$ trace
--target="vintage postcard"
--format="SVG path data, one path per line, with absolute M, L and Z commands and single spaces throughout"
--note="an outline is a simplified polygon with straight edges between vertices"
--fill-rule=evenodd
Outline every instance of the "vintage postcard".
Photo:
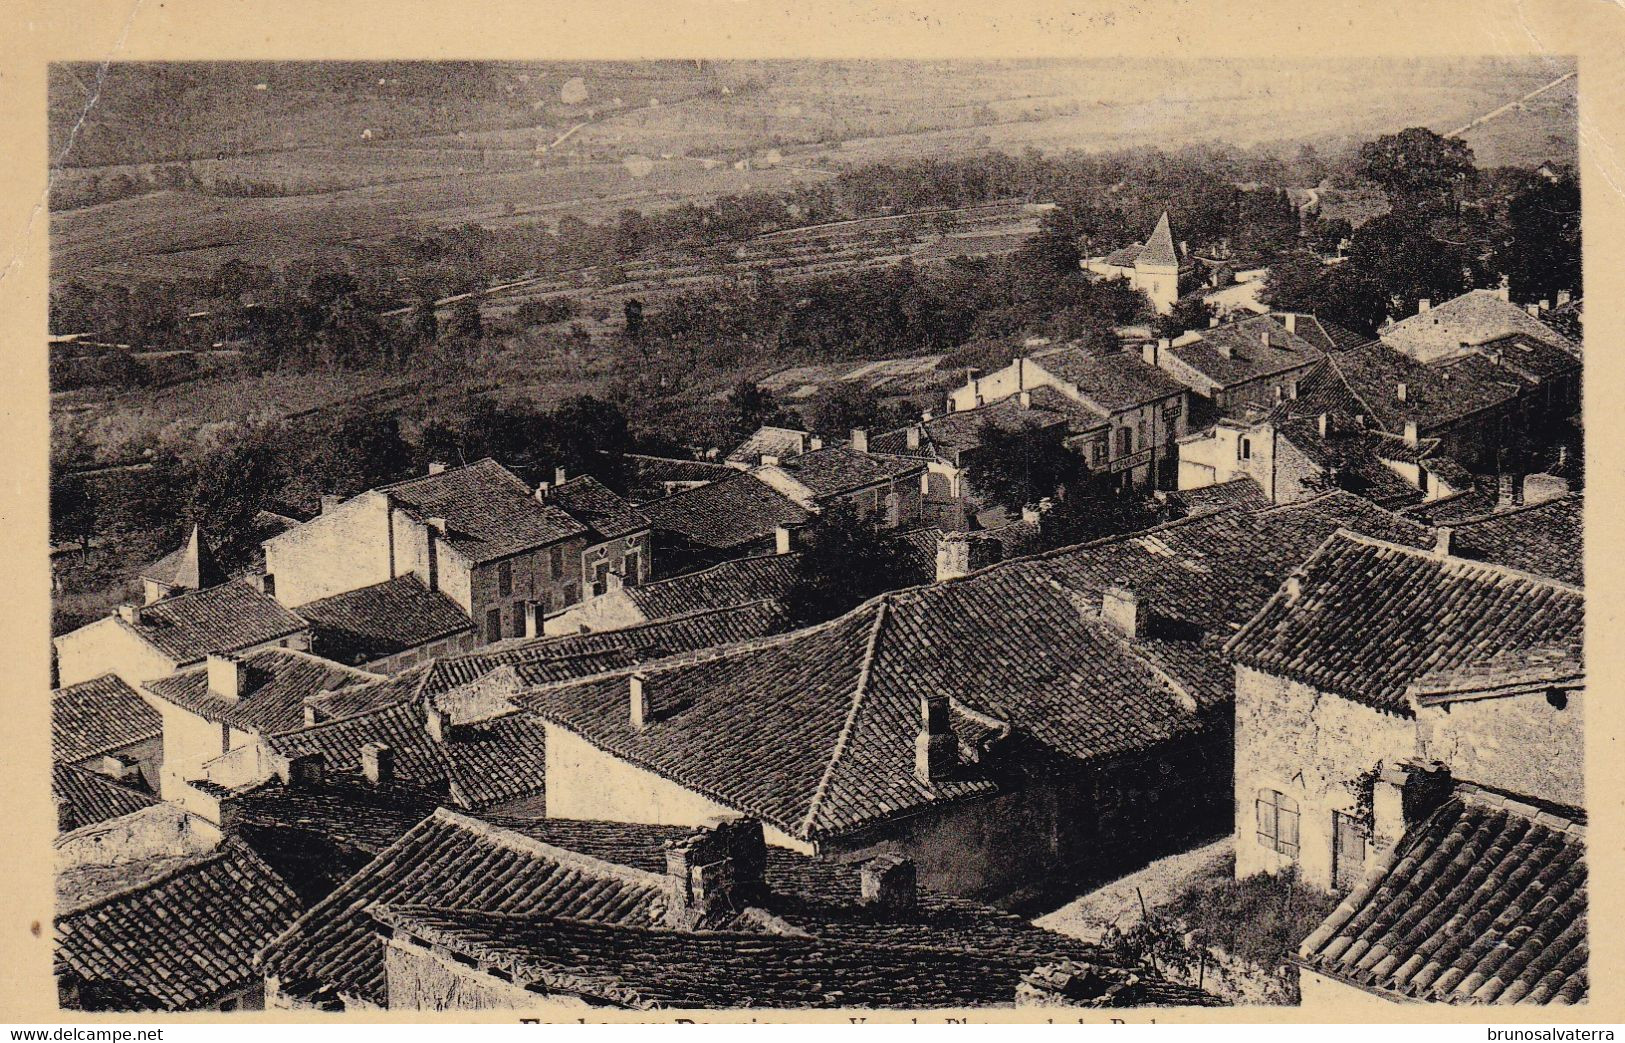
M 6 118 L 24 193 L 5 279 L 12 435 L 14 548 L 12 787 L 32 794 L 7 853 L 19 882 L 7 951 L 11 1020 L 404 1018 L 415 1020 L 895 1019 L 952 1011 L 975 1021 L 1611 1021 L 1621 1012 L 1613 876 L 1619 807 L 1606 635 L 1586 589 L 1607 590 L 1611 541 L 1606 443 L 1619 257 L 1619 7 L 1442 5 L 1423 14 L 1292 4 L 918 12 L 876 4 L 797 46 L 798 14 L 719 2 L 673 12 L 555 7 L 559 36 L 523 10 L 444 38 L 433 16 L 367 39 L 375 10 L 316 42 L 336 13 L 296 4 L 259 27 L 247 8 L 36 10 L 19 46 Z

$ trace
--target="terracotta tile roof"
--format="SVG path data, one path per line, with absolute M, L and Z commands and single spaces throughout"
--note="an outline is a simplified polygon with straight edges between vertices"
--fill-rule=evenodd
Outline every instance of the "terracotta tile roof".
M 387 581 L 304 604 L 295 610 L 312 625 L 316 651 L 329 658 L 349 664 L 363 664 L 449 636 L 473 629 L 473 624 L 452 599 L 442 593 L 428 591 L 415 575 L 407 574 Z
M 182 666 L 201 660 L 211 653 L 232 652 L 297 634 L 309 629 L 301 617 L 246 583 L 236 581 L 166 599 L 141 607 L 141 622 L 133 625 L 114 615 L 118 625 L 130 629 L 171 660 Z
M 624 537 L 650 528 L 650 520 L 628 502 L 590 475 L 580 475 L 552 488 L 548 494 L 548 502 L 558 507 L 591 530 L 598 542 Z
M 765 599 L 782 600 L 796 580 L 799 554 L 779 555 L 775 554 L 731 560 L 701 571 L 638 586 L 623 588 L 624 595 L 650 620 L 679 616 L 701 611 L 733 607 Z
M 1366 879 L 1299 948 L 1299 962 L 1311 970 L 1400 998 L 1459 1004 L 1579 1004 L 1588 996 L 1587 879 L 1584 824 L 1508 797 L 1466 786 L 1426 821 L 1409 830 L 1378 870 Z
M 319 693 L 356 682 L 377 679 L 375 675 L 305 653 L 276 647 L 255 652 L 241 660 L 245 675 L 241 695 L 235 702 L 209 691 L 208 666 L 199 666 L 142 685 L 153 696 L 205 718 L 253 734 L 267 734 L 301 726 L 304 720 L 304 699 Z
M 1142 244 L 1135 243 L 1118 249 L 1105 256 L 1104 262 L 1115 267 L 1132 268 L 1144 248 Z
M 671 533 L 694 545 L 721 550 L 727 550 L 770 537 L 778 525 L 798 525 L 810 519 L 810 512 L 748 473 L 736 473 L 707 485 L 644 504 L 642 508 L 655 529 Z
M 638 454 L 622 454 L 631 476 L 632 495 L 641 502 L 664 497 L 666 482 L 710 482 L 737 473 L 735 469 L 718 462 L 676 458 L 657 457 Z
M 907 445 L 908 427 L 875 436 L 870 439 L 870 451 L 875 454 L 924 458 L 935 457 L 957 465 L 959 455 L 979 447 L 983 425 L 990 424 L 1003 431 L 1016 431 L 1026 428 L 1071 427 L 1078 413 L 1087 417 L 1093 427 L 1105 418 L 1089 412 L 1051 387 L 1043 387 L 1030 392 L 1031 406 L 1023 409 L 1017 396 L 1011 396 L 975 409 L 951 412 L 922 423 L 920 445 L 912 450 Z M 1064 402 L 1071 408 L 1061 408 Z
M 53 766 L 52 799 L 66 804 L 69 821 L 66 828 L 75 829 L 142 810 L 159 802 L 152 795 L 121 784 L 96 771 L 58 762 Z
M 1063 346 L 1044 350 L 1030 355 L 1030 360 L 1054 376 L 1076 387 L 1086 401 L 1104 412 L 1111 413 L 1133 408 L 1184 393 L 1185 387 L 1157 368 L 1147 364 L 1136 353 L 1114 352 L 1097 356 L 1080 348 Z
M 79 684 L 52 690 L 52 757 L 58 762 L 76 762 L 154 738 L 161 734 L 162 726 L 158 713 L 133 689 L 112 673 Z
M 1370 416 L 1376 425 L 1391 433 L 1401 433 L 1407 421 L 1415 421 L 1423 434 L 1435 431 L 1479 412 L 1512 403 L 1522 390 L 1517 377 L 1478 355 L 1466 355 L 1440 366 L 1423 365 L 1378 341 L 1328 356 L 1328 366 L 1343 381 L 1357 403 L 1356 410 Z M 1398 386 L 1403 383 L 1407 391 L 1404 402 L 1398 399 Z
M 1584 495 L 1576 494 L 1544 502 L 1493 513 L 1481 517 L 1453 522 L 1453 552 L 1558 580 L 1576 586 L 1584 584 Z
M 917 911 L 879 915 L 859 905 L 859 869 L 769 846 L 759 907 L 798 938 L 767 929 L 750 912 L 729 916 L 700 933 L 662 927 L 667 896 L 665 844 L 693 835 L 690 828 L 563 820 L 484 820 L 440 809 L 317 906 L 266 951 L 266 967 L 286 991 L 305 999 L 382 998 L 384 986 L 380 925 L 435 939 L 456 951 L 482 954 L 496 965 L 562 988 L 566 978 L 585 992 L 624 1006 L 716 1005 L 857 1004 L 939 1007 L 961 1000 L 1009 1003 L 1021 973 L 1058 958 L 1106 959 L 1100 951 L 980 904 L 920 890 Z M 1161 983 L 1154 1003 L 1205 1003 L 1212 998 Z
M 845 446 L 831 446 L 780 461 L 775 467 L 788 475 L 818 498 L 835 496 L 869 486 L 919 473 L 923 465 L 914 461 L 859 452 Z
M 435 661 L 423 690 L 434 695 L 477 679 L 506 664 L 524 668 L 527 676 L 566 680 L 680 654 L 778 633 L 791 625 L 785 608 L 775 600 L 765 599 L 725 608 L 699 611 L 609 631 L 545 638 L 515 639 L 486 646 L 480 650 Z
M 1381 339 L 1392 348 L 1424 362 L 1459 354 L 1463 343 L 1475 345 L 1514 333 L 1521 333 L 1579 356 L 1579 349 L 1553 329 L 1518 306 L 1500 298 L 1496 290 L 1471 291 L 1393 324 L 1379 332 Z
M 1514 333 L 1482 343 L 1475 349 L 1477 353 L 1530 382 L 1541 382 L 1563 376 L 1578 376 L 1582 368 L 1581 360 L 1572 349 L 1558 346 L 1525 333 Z
M 1414 505 L 1403 510 L 1404 515 L 1429 525 L 1453 525 L 1459 522 L 1482 517 L 1496 510 L 1499 497 L 1498 490 L 1491 485 L 1481 484 L 1447 497 Z
M 205 1008 L 258 982 L 253 956 L 262 946 L 290 926 L 299 910 L 296 896 L 274 872 L 241 844 L 227 838 L 214 853 L 190 860 L 158 877 L 85 906 L 59 910 L 56 920 L 57 960 L 89 990 L 107 982 L 140 1010 L 183 1010 Z
M 1311 365 L 1324 356 L 1324 352 L 1296 334 L 1287 332 L 1274 315 L 1258 315 L 1195 332 L 1198 339 L 1173 343 L 1165 350 L 1222 389 L 1232 387 L 1275 374 Z M 1267 335 L 1269 347 L 1262 342 Z
M 1459 698 L 1549 691 L 1553 689 L 1576 689 L 1584 686 L 1585 668 L 1583 658 L 1576 649 L 1559 646 L 1538 647 L 1491 654 L 1486 658 L 1458 665 L 1446 665 L 1421 675 L 1407 687 L 1406 695 L 1427 706 L 1454 701 Z
M 1362 345 L 1371 340 L 1336 324 L 1305 313 L 1294 313 L 1295 334 L 1323 352 L 1338 351 Z M 1270 313 L 1280 324 L 1285 325 L 1284 313 Z
M 1303 565 L 1296 598 L 1284 587 L 1230 643 L 1236 662 L 1392 713 L 1410 715 L 1404 692 L 1411 683 L 1430 670 L 1468 664 L 1493 654 L 1552 647 L 1583 649 L 1584 597 L 1580 589 L 1498 566 L 1428 553 L 1340 531 Z
M 474 723 L 447 726 L 451 733 L 445 741 L 437 741 L 427 732 L 425 707 L 414 703 L 402 703 L 382 709 L 269 736 L 264 740 L 279 755 L 290 757 L 321 753 L 328 771 L 358 774 L 361 748 L 368 743 L 382 742 L 393 750 L 395 784 L 401 791 L 442 795 L 457 806 L 478 808 L 541 793 L 545 780 L 545 729 L 525 715 L 513 713 Z
M 377 489 L 421 521 L 437 516 L 446 519 L 448 543 L 466 560 L 476 563 L 499 559 L 586 533 L 586 527 L 557 507 L 537 502 L 526 484 L 490 458 L 471 464 L 385 486 Z
M 394 675 L 377 680 L 356 682 L 337 689 L 308 696 L 303 701 L 306 710 L 315 716 L 306 718 L 314 723 L 344 718 L 408 701 L 421 701 L 435 665 L 434 661 L 426 661 Z
M 1326 437 L 1319 433 L 1318 418 L 1294 417 L 1277 420 L 1279 435 L 1322 471 L 1327 481 L 1335 481 L 1338 488 L 1346 489 L 1387 508 L 1396 509 L 1420 502 L 1424 493 L 1383 462 L 1389 460 L 1418 463 L 1431 452 L 1436 443 L 1431 440 L 1408 447 L 1401 438 L 1340 423 L 1330 423 Z
M 725 457 L 728 461 L 752 467 L 762 463 L 761 456 L 767 455 L 785 459 L 807 451 L 810 434 L 804 431 L 768 425 L 759 428 L 749 436 Z
M 1171 267 L 1177 267 L 1180 262 L 1173 241 L 1168 213 L 1163 211 L 1154 230 L 1135 260 L 1136 265 Z
M 1248 510 L 1262 510 L 1273 506 L 1256 482 L 1249 477 L 1244 476 L 1233 480 L 1200 488 L 1168 492 L 1165 496 L 1166 502 L 1176 505 L 1183 510 L 1186 516 L 1194 516 L 1232 507 Z
M 998 790 L 1001 775 L 1037 758 L 1091 761 L 1120 755 L 1197 733 L 1206 726 L 1184 694 L 1102 625 L 1081 613 L 1071 592 L 1028 571 L 989 569 L 961 581 L 886 594 L 827 624 L 694 657 L 640 668 L 658 720 L 638 730 L 628 716 L 628 671 L 521 694 L 515 701 L 621 758 L 801 838 L 838 834 L 914 808 Z M 950 696 L 961 734 L 984 735 L 987 727 L 1015 733 L 1006 756 L 969 767 L 950 780 L 926 784 L 914 775 L 914 741 L 920 729 L 920 700 L 927 694 Z

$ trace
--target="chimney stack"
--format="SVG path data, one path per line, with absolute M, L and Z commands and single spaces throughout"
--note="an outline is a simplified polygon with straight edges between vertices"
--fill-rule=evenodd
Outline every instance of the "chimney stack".
M 387 787 L 392 785 L 394 777 L 394 753 L 390 746 L 381 742 L 370 742 L 361 746 L 359 759 L 362 774 L 373 787 Z
M 1556 297 L 1557 307 L 1561 308 L 1566 306 L 1572 301 L 1572 296 L 1570 290 L 1558 290 Z
M 793 531 L 788 525 L 777 525 L 775 529 L 775 553 L 779 555 L 786 555 L 792 553 L 793 547 Z
M 1260 343 L 1262 347 L 1267 348 L 1272 347 L 1271 334 L 1271 330 L 1267 324 L 1260 331 Z
M 447 529 L 447 522 L 446 518 L 439 516 L 431 516 L 426 519 L 426 525 L 442 538 L 446 537 Z
M 1219 355 L 1226 359 L 1230 359 L 1234 357 L 1234 346 L 1227 342 L 1221 342 L 1216 345 Z
M 1296 323 L 1297 317 L 1296 313 L 1287 312 L 1282 316 L 1286 331 L 1290 334 L 1296 334 Z
M 1318 418 L 1318 428 L 1319 436 L 1323 439 L 1327 438 L 1329 434 L 1329 414 L 1322 412 Z
M 143 622 L 142 606 L 134 604 L 120 604 L 117 610 L 119 618 L 131 626 L 140 626 Z
M 1534 303 L 1525 304 L 1525 311 L 1532 317 L 1538 318 L 1541 313 L 1541 309 Z
M 1302 597 L 1302 573 L 1293 571 L 1286 579 L 1284 586 L 1288 603 L 1294 603 Z
M 325 756 L 318 751 L 279 759 L 275 765 L 276 774 L 284 786 L 290 789 L 309 789 L 317 787 L 323 783 L 325 774 Z
M 1453 536 L 1453 528 L 1449 526 L 1439 526 L 1436 530 L 1433 552 L 1435 556 L 1441 558 L 1450 556 L 1452 550 Z
M 1504 282 L 1492 292 L 1503 301 L 1510 301 L 1510 287 L 1508 283 Z
M 1403 438 L 1405 444 L 1410 447 L 1416 447 L 1419 443 L 1419 434 L 1417 422 L 1413 420 L 1407 420 L 1404 425 Z
M 1396 399 L 1400 402 L 1406 402 L 1408 399 L 1408 389 L 1407 384 L 1403 382 L 1399 382 L 1396 386 Z
M 531 600 L 524 603 L 524 619 L 525 637 L 534 638 L 542 635 L 544 629 L 543 614 L 540 602 Z
M 66 833 L 78 827 L 78 817 L 71 801 L 64 797 L 57 796 L 55 800 L 57 815 L 57 827 L 59 832 Z
M 244 692 L 247 668 L 245 663 L 237 657 L 225 654 L 210 653 L 206 661 L 206 667 L 208 690 L 212 696 L 235 703 L 240 700 Z
M 1550 310 L 1551 306 L 1550 299 L 1541 299 L 1538 304 L 1537 315 L 1542 314 Z
M 1136 593 L 1122 585 L 1114 585 L 1106 588 L 1102 595 L 1101 619 L 1130 639 L 1145 636 L 1148 611 L 1148 606 L 1137 597 Z
M 774 466 L 779 464 L 780 460 L 779 456 L 772 454 L 761 454 L 759 457 L 760 464 L 764 466 Z
M 425 701 L 425 730 L 433 742 L 443 744 L 449 741 L 452 737 L 453 724 L 448 720 L 446 713 L 438 707 L 431 701 Z
M 1017 396 L 1017 402 L 1020 409 L 1026 410 L 1032 408 L 1032 403 L 1031 392 L 1027 390 L 1021 390 Z
M 850 434 L 851 444 L 851 448 L 857 452 L 868 453 L 868 433 L 866 428 L 852 428 Z
M 808 451 L 812 452 L 820 450 L 825 446 L 821 437 L 817 435 L 811 435 L 808 441 Z
M 665 849 L 667 898 L 666 927 L 687 930 L 699 929 L 713 913 L 736 912 L 758 901 L 765 890 L 766 845 L 761 823 L 753 819 L 710 820 L 699 831 L 679 841 L 669 841 Z
M 1300 383 L 1299 378 L 1295 377 L 1289 380 L 1287 386 L 1287 397 L 1291 400 L 1295 400 L 1299 398 L 1300 392 Z
M 553 483 L 555 487 L 566 483 L 567 479 L 567 469 L 563 466 L 556 466 L 553 473 Z
M 436 475 L 444 472 L 447 468 L 447 464 L 442 461 L 432 461 L 428 463 L 427 472 L 430 475 Z
M 951 531 L 942 534 L 938 540 L 936 556 L 936 581 L 940 582 L 961 577 L 996 562 L 1001 548 L 994 540 L 971 540 L 965 532 Z
M 1220 325 L 1221 321 L 1218 315 L 1209 316 L 1209 328 L 1216 328 Z
M 1520 505 L 1524 502 L 1523 475 L 1503 472 L 1498 475 L 1498 490 L 1496 510 L 1504 510 Z
M 1418 314 L 1419 314 L 1429 311 L 1431 306 L 1431 299 L 1425 297 L 1418 300 Z
M 641 730 L 654 721 L 649 698 L 646 675 L 639 673 L 631 674 L 628 680 L 629 702 L 629 717 L 632 729 Z
M 920 445 L 921 429 L 919 425 L 909 425 L 906 429 L 905 440 L 906 438 L 906 447 L 911 450 L 918 449 Z
M 1429 771 L 1414 765 L 1381 768 L 1373 784 L 1371 844 L 1372 854 L 1379 854 L 1391 850 L 1403 836 L 1407 829 L 1427 817 L 1447 798 L 1453 787 L 1450 773 L 1441 766 Z
M 915 758 L 915 774 L 919 780 L 929 785 L 948 781 L 958 764 L 958 741 L 951 728 L 949 699 L 945 696 L 936 694 L 922 695 L 920 700 L 921 722 L 916 741 Z
M 320 499 L 321 507 L 321 514 L 325 515 L 331 513 L 339 507 L 343 501 L 343 497 L 335 494 L 323 494 Z
M 865 861 L 860 868 L 860 883 L 862 904 L 890 912 L 905 912 L 914 910 L 917 903 L 917 878 L 914 864 L 908 859 L 895 854 L 883 854 Z

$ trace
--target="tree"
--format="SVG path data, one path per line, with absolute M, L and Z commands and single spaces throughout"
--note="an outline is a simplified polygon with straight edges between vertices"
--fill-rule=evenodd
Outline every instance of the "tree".
M 409 325 L 413 336 L 419 345 L 432 345 L 438 340 L 440 331 L 433 295 L 425 293 L 414 304 L 409 321 Z
M 1362 176 L 1382 187 L 1396 211 L 1411 210 L 1439 214 L 1454 212 L 1460 191 L 1477 177 L 1473 152 L 1461 138 L 1446 138 L 1426 128 L 1415 127 L 1365 143 L 1359 148 L 1359 171 Z
M 880 414 L 880 402 L 875 392 L 865 384 L 853 381 L 837 381 L 819 390 L 812 400 L 810 415 L 812 430 L 828 437 L 837 438 L 845 437 L 852 429 L 873 427 Z
M 49 508 L 50 514 L 50 536 L 53 543 L 75 541 L 88 551 L 90 538 L 96 531 L 98 518 L 97 501 L 94 493 L 81 475 L 54 468 L 51 475 Z
M 1063 445 L 1054 430 L 1030 424 L 1008 430 L 985 421 L 978 434 L 979 444 L 966 467 L 971 486 L 987 501 L 1014 513 L 1026 506 L 1064 493 L 1084 478 L 1086 469 L 1080 457 Z
M 244 421 L 217 425 L 200 432 L 180 463 L 190 484 L 187 520 L 198 524 L 215 550 L 219 562 L 228 573 L 251 562 L 257 539 L 256 515 L 269 504 L 287 479 L 288 432 L 281 420 L 253 418 Z
M 447 335 L 457 342 L 477 342 L 483 335 L 483 322 L 477 301 L 472 297 L 465 297 L 453 304 L 445 329 Z
M 627 336 L 634 341 L 638 340 L 642 334 L 644 315 L 644 306 L 638 298 L 629 298 L 624 305 L 625 328 Z
M 1170 519 L 1158 503 L 1137 494 L 1121 494 L 1101 480 L 1075 483 L 1062 498 L 1040 516 L 1038 544 L 1040 549 L 1070 546 L 1114 535 L 1146 529 Z
M 774 394 L 747 379 L 739 381 L 730 392 L 726 402 L 726 417 L 732 436 L 737 440 L 768 423 L 800 423 L 780 408 Z
M 822 512 L 799 532 L 801 549 L 796 562 L 796 575 L 786 598 L 791 614 L 798 623 L 812 623 L 836 617 L 876 595 L 911 583 L 910 561 L 902 542 L 879 533 L 844 500 L 827 505 Z
M 1468 248 L 1435 238 L 1429 221 L 1413 211 L 1398 211 L 1370 220 L 1354 233 L 1347 261 L 1341 267 L 1351 268 L 1354 277 L 1366 277 L 1390 299 L 1389 315 L 1413 315 L 1421 298 L 1440 301 L 1456 297 L 1471 287 L 1477 274 L 1475 261 Z
M 1198 297 L 1188 297 L 1177 300 L 1170 314 L 1163 316 L 1158 316 L 1154 323 L 1155 333 L 1160 337 L 1176 337 L 1187 331 L 1205 329 L 1209 327 L 1211 318 L 1217 314 L 1216 307 Z
M 1508 277 L 1512 294 L 1522 301 L 1555 300 L 1558 291 L 1579 292 L 1581 285 L 1580 195 L 1577 180 L 1570 174 L 1550 183 L 1543 178 L 1512 197 L 1508 204 L 1505 239 L 1494 254 L 1497 267 Z

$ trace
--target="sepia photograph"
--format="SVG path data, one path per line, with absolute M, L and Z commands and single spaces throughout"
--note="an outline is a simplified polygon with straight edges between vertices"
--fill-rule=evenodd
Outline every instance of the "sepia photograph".
M 50 735 L 55 837 L 15 837 L 51 869 L 56 907 L 44 927 L 61 1015 L 170 1013 L 596 1017 L 600 1013 L 973 1011 L 990 1021 L 1152 1011 L 1328 1011 L 1358 1000 L 1423 1011 L 1563 1010 L 1589 1002 L 1581 98 L 1591 75 L 1574 55 L 1178 57 L 560 60 L 537 40 L 537 60 L 54 60 L 47 65 Z

